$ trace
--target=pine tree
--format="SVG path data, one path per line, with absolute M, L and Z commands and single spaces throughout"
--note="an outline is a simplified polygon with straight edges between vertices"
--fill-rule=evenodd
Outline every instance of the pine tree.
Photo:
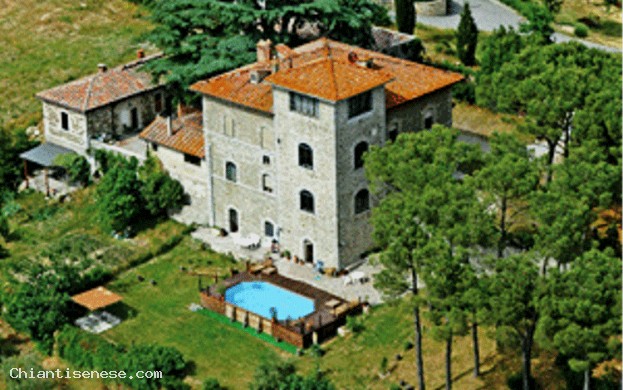
M 396 23 L 399 31 L 403 33 L 409 34 L 413 34 L 416 22 L 415 8 L 412 0 L 394 0 L 394 5 L 396 16 Z
M 460 60 L 467 66 L 471 66 L 476 64 L 475 54 L 478 41 L 478 30 L 471 12 L 471 10 L 468 2 L 466 2 L 462 13 L 458 28 L 456 37 L 457 39 L 457 53 Z

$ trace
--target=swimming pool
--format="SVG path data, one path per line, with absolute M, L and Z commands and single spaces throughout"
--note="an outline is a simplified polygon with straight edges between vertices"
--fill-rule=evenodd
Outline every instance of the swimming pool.
M 313 300 L 267 282 L 259 281 L 254 282 L 241 282 L 226 290 L 225 295 L 225 300 L 230 303 L 268 319 L 272 318 L 271 308 L 275 308 L 278 320 L 295 319 L 308 315 L 314 311 L 314 304 Z

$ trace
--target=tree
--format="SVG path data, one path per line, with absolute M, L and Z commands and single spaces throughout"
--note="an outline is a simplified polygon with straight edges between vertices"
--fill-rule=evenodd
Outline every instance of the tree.
M 527 12 L 526 16 L 529 22 L 520 24 L 520 31 L 526 33 L 530 33 L 535 39 L 538 44 L 548 44 L 552 42 L 551 37 L 554 31 L 550 24 L 554 21 L 554 17 L 551 11 L 546 6 L 532 5 L 527 8 Z
M 136 171 L 128 167 L 120 165 L 116 165 L 106 173 L 97 188 L 96 201 L 97 212 L 100 221 L 103 227 L 114 231 L 120 231 L 131 225 L 140 214 L 142 209 L 141 184 L 137 176 Z
M 493 31 L 492 35 L 485 39 L 481 45 L 480 66 L 480 72 L 487 75 L 499 70 L 506 63 L 511 61 L 524 47 L 524 43 L 521 36 L 511 26 L 508 30 L 504 26 L 500 26 L 499 28 Z
M 281 361 L 271 362 L 262 362 L 256 370 L 253 381 L 249 388 L 252 390 L 273 390 L 277 389 L 282 390 L 334 390 L 335 388 L 322 372 L 316 370 L 306 377 L 303 377 L 297 374 L 294 365 L 288 362 Z
M 0 367 L 5 375 L 5 384 L 7 390 L 50 390 L 57 389 L 62 386 L 57 379 L 51 379 L 43 378 L 34 380 L 29 378 L 9 377 L 11 369 L 19 368 L 27 372 L 32 369 L 36 373 L 45 370 L 40 360 L 34 352 L 30 352 L 25 354 L 8 357 L 1 359 Z
M 222 386 L 221 386 L 218 380 L 214 378 L 207 378 L 207 379 L 203 381 L 202 388 L 202 390 L 224 390 L 226 389 Z
M 434 219 L 434 208 L 428 204 L 442 191 L 438 190 L 447 186 L 456 181 L 454 174 L 460 170 L 468 173 L 479 156 L 474 145 L 468 145 L 457 141 L 458 132 L 436 125 L 431 132 L 406 133 L 399 136 L 396 141 L 388 144 L 382 148 L 372 147 L 366 158 L 365 165 L 366 173 L 373 193 L 381 199 L 377 207 L 373 209 L 371 221 L 374 228 L 374 241 L 383 249 L 379 259 L 383 268 L 375 279 L 375 287 L 390 297 L 399 297 L 409 292 L 414 299 L 413 311 L 414 321 L 416 364 L 419 389 L 425 389 L 421 337 L 421 322 L 418 301 L 419 290 L 418 277 L 423 265 L 424 249 L 433 232 L 433 226 L 428 226 L 426 222 Z
M 409 34 L 413 34 L 416 23 L 416 13 L 413 0 L 394 0 L 394 6 L 396 17 L 396 22 L 398 30 L 403 33 Z
M 495 263 L 494 273 L 488 279 L 488 294 L 490 298 L 491 314 L 493 322 L 497 324 L 498 335 L 506 334 L 509 338 L 518 340 L 521 347 L 522 363 L 522 381 L 524 390 L 530 390 L 532 350 L 535 332 L 540 313 L 539 307 L 544 287 L 544 279 L 540 274 L 534 258 L 534 253 L 527 252 L 499 259 Z
M 150 155 L 145 161 L 143 165 L 138 168 L 138 175 L 142 183 L 141 192 L 142 196 L 145 201 L 145 209 L 153 216 L 157 217 L 166 216 L 168 210 L 176 209 L 182 206 L 184 199 L 184 189 L 179 181 L 172 179 L 164 169 L 157 157 Z
M 457 54 L 462 63 L 467 66 L 471 66 L 476 64 L 475 54 L 478 41 L 478 30 L 468 2 L 466 2 L 463 10 L 456 34 L 457 44 Z
M 521 214 L 525 215 L 527 208 L 526 204 L 530 194 L 536 189 L 539 179 L 538 170 L 527 149 L 515 136 L 504 134 L 494 134 L 490 141 L 491 151 L 485 158 L 485 166 L 475 174 L 475 184 L 483 193 L 486 203 L 495 206 L 495 210 L 499 217 L 497 224 L 499 235 L 497 246 L 497 257 L 502 258 L 509 242 L 509 233 Z
M 83 186 L 89 185 L 90 177 L 90 165 L 87 159 L 83 156 L 73 153 L 56 156 L 55 163 L 66 169 L 70 181 L 79 183 Z
M 616 153 L 621 142 L 598 136 L 604 132 L 611 135 L 607 129 L 613 129 L 620 121 L 619 109 L 614 107 L 621 102 L 620 59 L 610 54 L 587 48 L 578 43 L 568 43 L 546 46 L 530 45 L 492 74 L 482 74 L 476 90 L 477 100 L 480 104 L 485 104 L 493 110 L 525 115 L 527 121 L 520 129 L 546 142 L 548 147 L 548 182 L 552 180 L 551 169 L 557 149 L 561 150 L 564 158 L 568 157 L 571 147 L 592 140 L 577 137 L 575 132 L 576 122 L 576 115 L 580 113 L 582 133 L 596 136 L 605 147 L 610 160 L 617 160 Z M 599 110 L 595 114 L 591 110 L 599 100 L 604 105 L 608 99 L 612 99 L 612 113 Z M 596 126 L 591 126 L 591 121 L 595 122 Z M 605 114 L 600 118 L 600 113 Z
M 543 344 L 550 344 L 568 359 L 569 366 L 573 371 L 584 372 L 584 390 L 590 390 L 591 369 L 598 364 L 616 356 L 610 356 L 609 340 L 616 340 L 616 336 L 620 335 L 621 323 L 621 264 L 610 249 L 605 252 L 591 250 L 575 260 L 568 271 L 564 272 L 555 271 L 550 277 L 552 281 L 545 299 L 541 302 L 543 317 L 539 326 L 539 332 Z M 620 339 L 615 349 L 620 360 Z
M 19 155 L 23 152 L 35 146 L 36 142 L 30 141 L 24 130 L 17 130 L 12 132 L 7 129 L 0 127 L 0 194 L 15 191 L 23 176 L 22 170 L 23 162 Z
M 163 373 L 161 378 L 126 378 L 122 381 L 133 388 L 142 389 L 179 388 L 185 375 L 184 371 L 186 367 L 186 363 L 181 353 L 175 348 L 156 345 L 137 345 L 129 348 L 127 352 L 123 355 L 123 365 L 126 371 L 133 372 L 144 370 L 146 366 L 151 369 Z
M 452 344 L 454 335 L 463 335 L 467 333 L 467 322 L 465 313 L 462 309 L 461 299 L 468 287 L 466 283 L 471 279 L 467 276 L 471 270 L 463 250 L 454 250 L 443 238 L 433 237 L 426 245 L 424 251 L 428 260 L 424 260 L 423 273 L 423 278 L 426 285 L 426 292 L 425 299 L 429 309 L 427 314 L 433 325 L 431 331 L 433 338 L 445 342 L 446 390 L 452 390 L 452 373 L 451 366 Z
M 174 92 L 182 99 L 188 86 L 196 81 L 255 61 L 256 43 L 262 39 L 269 39 L 276 44 L 281 43 L 297 46 L 319 35 L 364 47 L 371 47 L 373 43 L 371 29 L 373 25 L 389 25 L 390 21 L 384 8 L 368 0 L 339 0 L 335 1 L 283 0 L 270 1 L 250 0 L 237 1 L 221 0 L 177 0 L 156 2 L 152 11 L 152 20 L 156 26 L 147 39 L 162 50 L 166 56 L 148 63 L 147 68 L 156 78 L 164 76 Z
M 34 265 L 27 276 L 28 280 L 22 283 L 17 283 L 3 292 L 4 316 L 15 329 L 29 334 L 31 338 L 37 342 L 39 347 L 46 353 L 50 353 L 53 345 L 53 333 L 67 322 L 67 317 L 70 299 L 66 292 L 68 284 L 71 283 L 72 274 L 62 272 L 68 268 L 49 269 L 39 265 Z

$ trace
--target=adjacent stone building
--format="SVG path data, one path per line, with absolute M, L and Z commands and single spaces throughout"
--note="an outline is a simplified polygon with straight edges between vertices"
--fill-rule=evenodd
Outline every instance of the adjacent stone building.
M 164 86 L 153 82 L 150 74 L 141 70 L 142 65 L 157 56 L 145 57 L 143 51 L 139 50 L 136 61 L 110 69 L 101 63 L 97 73 L 39 93 L 35 96 L 42 101 L 44 132 L 46 142 L 62 146 L 84 154 L 91 146 L 93 140 L 105 141 L 117 139 L 136 133 L 153 121 L 157 114 L 165 110 L 166 100 Z
M 450 126 L 452 122 L 451 86 L 463 79 L 460 75 L 322 38 L 294 49 L 264 41 L 257 44 L 257 62 L 193 85 L 191 89 L 203 95 L 203 126 L 205 154 L 200 163 L 206 167 L 206 209 L 196 215 L 206 220 L 198 221 L 244 235 L 261 233 L 265 240 L 278 240 L 281 247 L 310 262 L 322 261 L 326 267 L 344 268 L 359 261 L 372 244 L 369 217 L 372 202 L 363 169 L 363 155 L 371 145 L 382 145 L 393 140 L 401 132 L 431 128 L 434 122 Z

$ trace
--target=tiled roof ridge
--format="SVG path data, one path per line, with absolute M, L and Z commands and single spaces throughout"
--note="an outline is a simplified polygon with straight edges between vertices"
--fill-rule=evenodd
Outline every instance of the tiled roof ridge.
M 86 96 L 83 103 L 82 108 L 83 112 L 87 110 L 89 101 L 92 94 L 93 84 L 98 74 L 94 74 L 88 81 L 89 83 Z

